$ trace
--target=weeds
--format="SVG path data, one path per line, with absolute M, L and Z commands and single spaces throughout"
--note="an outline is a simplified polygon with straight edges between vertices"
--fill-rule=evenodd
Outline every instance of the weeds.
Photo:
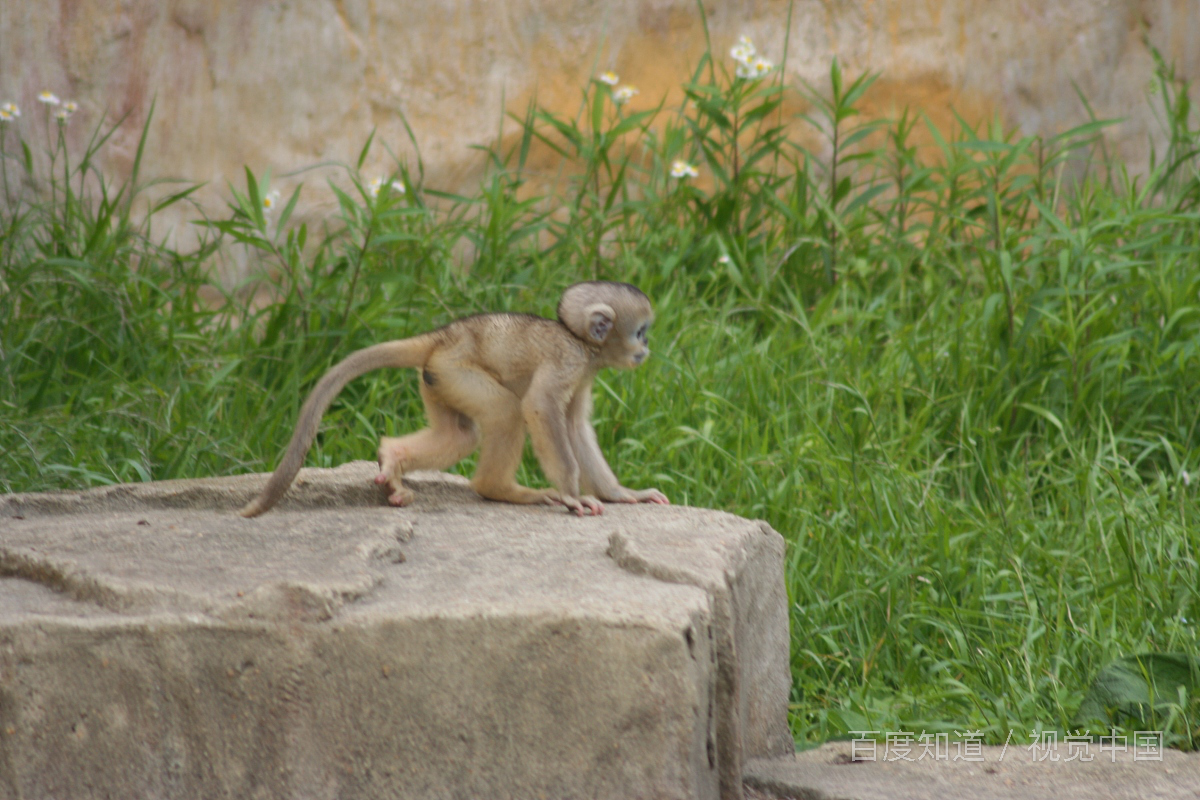
M 245 187 L 230 187 L 232 210 L 188 253 L 154 243 L 148 218 L 130 213 L 145 185 L 108 186 L 93 158 L 113 129 L 100 130 L 77 162 L 50 136 L 51 172 L 39 172 L 28 139 L 0 128 L 6 193 L 0 237 L 0 489 L 28 491 L 269 469 L 286 442 L 305 391 L 330 364 L 359 346 L 412 333 L 479 310 L 521 309 L 550 315 L 561 287 L 596 276 L 636 282 L 656 301 L 655 360 L 637 373 L 601 376 L 595 423 L 602 446 L 629 485 L 659 485 L 676 501 L 765 518 L 788 539 L 786 580 L 792 605 L 793 731 L 804 742 L 859 730 L 982 731 L 989 741 L 1067 726 L 1097 670 L 1119 656 L 1146 651 L 1197 655 L 1199 519 L 1193 477 L 1200 472 L 1200 159 L 1187 88 L 1160 60 L 1156 86 L 1170 145 L 1143 178 L 1102 157 L 1101 119 L 1054 138 L 1020 137 L 992 123 L 941 130 L 909 111 L 892 121 L 858 120 L 857 107 L 873 76 L 845 77 L 835 62 L 828 86 L 789 86 L 777 71 L 740 79 L 726 61 L 709 56 L 695 70 L 680 107 L 629 112 L 604 81 L 588 85 L 579 120 L 530 107 L 513 150 L 488 152 L 490 173 L 472 198 L 435 193 L 397 160 L 398 190 L 376 192 L 359 174 L 368 148 L 332 182 L 340 211 L 319 235 L 289 224 L 298 193 L 278 210 L 266 176 L 247 171 Z M 415 381 L 379 373 L 352 383 L 332 409 L 308 463 L 325 466 L 372 454 L 376 439 L 420 424 Z M 219 243 L 256 249 L 276 286 L 262 308 L 200 302 Z M 1182 693 L 1167 718 L 1169 743 L 1191 747 L 1198 722 L 1196 699 Z M 561 154 L 563 179 L 529 172 L 527 154 L 537 141 Z M 828 159 L 806 151 L 791 137 L 808 124 L 827 140 Z M 788 92 L 808 100 L 812 115 L 793 119 L 780 115 Z M 698 167 L 698 178 L 671 174 L 674 161 Z M 188 185 L 153 206 L 189 202 Z M 530 458 L 520 479 L 542 481 Z

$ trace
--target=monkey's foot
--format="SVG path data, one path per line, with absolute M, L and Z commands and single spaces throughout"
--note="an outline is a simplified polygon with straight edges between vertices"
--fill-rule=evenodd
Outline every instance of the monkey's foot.
M 578 498 L 555 493 L 557 496 L 550 495 L 547 499 L 551 502 L 566 506 L 568 510 L 579 516 L 591 515 L 598 516 L 603 514 L 603 502 L 592 496 L 582 496 Z
M 405 506 L 411 503 L 415 497 L 412 491 L 405 488 L 390 495 L 388 501 L 390 505 L 400 507 Z
M 381 471 L 375 478 L 374 481 L 377 485 L 382 485 L 387 484 L 392 491 L 388 499 L 389 504 L 395 506 L 405 506 L 411 503 L 415 497 L 413 492 L 403 485 L 399 476 L 390 476 L 386 473 Z

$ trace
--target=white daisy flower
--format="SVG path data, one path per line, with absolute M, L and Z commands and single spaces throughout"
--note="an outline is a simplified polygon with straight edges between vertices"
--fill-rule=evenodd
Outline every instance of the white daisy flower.
M 600 82 L 610 86 L 616 86 L 619 81 L 618 75 L 612 71 L 606 71 L 595 78 Z
M 4 123 L 12 121 L 14 118 L 13 114 L 5 108 L 0 108 L 0 122 L 4 122 Z
M 761 57 L 755 57 L 752 61 L 739 63 L 736 74 L 738 78 L 745 79 L 760 79 L 769 73 L 774 67 L 773 62 Z
M 58 108 L 54 113 L 54 117 L 60 121 L 60 122 L 64 122 L 70 117 L 72 112 L 62 108 Z
M 21 115 L 20 108 L 14 103 L 8 102 L 0 106 L 0 112 L 4 112 L 8 114 L 10 118 L 19 118 Z
M 754 73 L 754 77 L 759 78 L 763 77 L 774 68 L 774 64 L 770 61 L 761 57 L 757 57 L 754 61 L 752 65 Z
M 272 190 L 262 198 L 263 210 L 265 214 L 270 214 L 276 207 L 280 199 L 280 192 L 277 190 Z
M 757 54 L 756 48 L 748 37 L 743 35 L 739 39 L 737 44 L 731 49 L 730 54 L 733 59 L 740 63 L 746 63 L 751 61 Z
M 372 198 L 378 198 L 379 195 L 384 185 L 386 178 L 380 176 L 371 180 L 368 185 L 368 191 Z M 403 195 L 406 191 L 406 187 L 401 181 L 391 181 L 388 185 L 391 191 Z
M 727 265 L 731 263 L 731 257 L 727 254 L 723 254 L 717 259 L 717 263 L 723 265 Z
M 72 114 L 78 110 L 78 104 L 74 101 L 64 101 L 61 108 L 69 114 Z
M 51 105 L 59 105 L 61 102 L 58 97 L 49 91 L 42 91 L 38 96 L 38 101 L 44 104 Z
M 682 160 L 677 160 L 673 162 L 670 173 L 671 177 L 679 179 L 688 178 L 694 178 L 698 176 L 698 171 L 696 167 Z
M 630 85 L 626 85 L 616 89 L 613 93 L 613 101 L 619 105 L 626 103 L 640 92 L 636 87 Z
M 756 48 L 748 37 L 742 36 L 730 52 L 731 57 L 737 62 L 736 76 L 740 79 L 756 79 L 761 78 L 771 71 L 774 67 L 772 62 L 758 55 Z

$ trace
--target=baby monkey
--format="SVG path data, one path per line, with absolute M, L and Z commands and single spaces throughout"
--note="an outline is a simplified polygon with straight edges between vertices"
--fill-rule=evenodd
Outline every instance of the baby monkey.
M 670 503 L 658 489 L 632 490 L 621 485 L 603 457 L 591 422 L 593 378 L 602 367 L 633 369 L 648 357 L 647 333 L 654 316 L 648 297 L 631 284 L 595 281 L 567 287 L 557 308 L 557 321 L 526 314 L 500 313 L 469 316 L 426 334 L 367 347 L 348 356 L 322 377 L 301 409 L 297 426 L 282 460 L 261 493 L 241 510 L 242 517 L 254 517 L 270 509 L 285 493 L 301 467 L 327 407 L 349 381 L 369 371 L 385 367 L 420 368 L 420 390 L 430 427 L 404 437 L 383 437 L 379 446 L 377 484 L 388 484 L 391 505 L 406 506 L 414 497 L 401 481 L 406 471 L 448 468 L 483 446 L 471 485 L 483 498 L 520 504 L 547 503 L 563 505 L 578 515 L 603 513 L 602 501 Z M 527 430 L 543 470 L 554 489 L 530 489 L 515 482 Z

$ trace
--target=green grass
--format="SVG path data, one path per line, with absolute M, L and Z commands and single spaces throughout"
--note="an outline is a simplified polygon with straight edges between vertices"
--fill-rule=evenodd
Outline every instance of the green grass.
M 649 365 L 599 381 L 595 423 L 602 447 L 627 485 L 660 487 L 675 501 L 766 519 L 785 536 L 793 642 L 792 725 L 798 741 L 813 742 L 859 730 L 982 731 L 992 743 L 1043 728 L 1065 730 L 1099 668 L 1125 653 L 1176 652 L 1198 657 L 1200 514 L 1192 475 L 1200 476 L 1200 146 L 1185 84 L 1160 62 L 1151 98 L 1169 137 L 1148 175 L 1134 177 L 1103 152 L 1100 120 L 1055 138 L 1021 137 L 994 124 L 938 130 L 918 115 L 864 122 L 854 109 L 874 77 L 844 78 L 836 62 L 822 87 L 733 80 L 726 58 L 703 59 L 680 107 L 625 114 L 602 84 L 591 84 L 574 119 L 533 107 L 505 124 L 521 133 L 511 151 L 490 151 L 488 176 L 472 197 L 444 195 L 424 186 L 419 158 L 394 164 L 408 191 L 373 199 L 359 171 L 370 147 L 333 179 L 341 211 L 316 229 L 290 222 L 293 195 L 263 214 L 270 176 L 247 174 L 226 215 L 210 220 L 201 246 L 185 253 L 162 246 L 140 209 L 150 194 L 178 207 L 195 187 L 108 183 L 92 162 L 111 129 L 98 130 L 85 155 L 73 159 L 50 119 L 1 128 L 5 195 L 0 226 L 0 490 L 30 491 L 270 470 L 285 445 L 306 392 L 330 365 L 354 349 L 480 311 L 516 309 L 551 315 L 560 289 L 581 278 L 628 279 L 650 294 L 658 310 Z M 331 410 L 309 465 L 373 457 L 376 440 L 422 424 L 414 377 L 376 373 L 352 383 Z M 228 304 L 213 310 L 199 298 L 220 248 L 249 247 L 275 277 L 279 301 L 249 312 L 231 286 Z M 1196 700 L 1182 693 L 1165 721 L 1169 743 L 1192 748 L 1200 721 Z M 560 180 L 525 169 L 534 145 L 562 153 Z M 791 143 L 807 127 L 828 140 L 818 156 Z M 813 114 L 785 117 L 781 100 L 800 92 Z M 698 165 L 698 181 L 670 178 L 675 158 Z M 520 479 L 543 481 L 530 456 Z

